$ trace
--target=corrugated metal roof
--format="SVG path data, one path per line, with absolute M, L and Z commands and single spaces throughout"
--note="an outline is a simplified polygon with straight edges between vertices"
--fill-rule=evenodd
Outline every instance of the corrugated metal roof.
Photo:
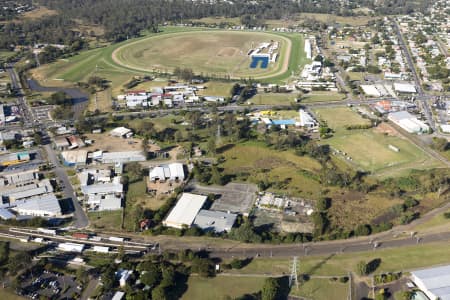
M 204 210 L 200 210 L 195 219 L 194 224 L 201 228 L 205 230 L 213 230 L 217 232 L 229 231 L 234 224 L 237 216 L 236 214 L 228 213 L 217 211 Z
M 197 214 L 200 210 L 205 202 L 207 198 L 206 196 L 193 194 L 189 193 L 184 193 L 179 200 L 168 216 L 164 221 L 164 225 L 171 227 L 180 228 L 184 225 L 191 226 Z
M 436 296 L 443 300 L 447 300 L 450 299 L 450 264 L 445 266 L 439 267 L 420 270 L 415 271 L 411 272 L 415 277 L 421 280 L 428 290 Z
M 9 210 L 2 208 L 0 208 L 0 218 L 4 220 L 7 220 L 11 219 L 15 217 L 16 216 L 9 211 Z

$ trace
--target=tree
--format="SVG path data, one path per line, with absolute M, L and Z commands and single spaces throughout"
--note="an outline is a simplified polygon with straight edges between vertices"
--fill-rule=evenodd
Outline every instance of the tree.
M 0 242 L 0 265 L 2 265 L 6 262 L 8 261 L 10 252 L 10 246 L 9 242 L 1 241 Z
M 277 300 L 281 298 L 279 298 L 280 290 L 280 286 L 279 281 L 275 278 L 266 278 L 264 282 L 261 293 L 261 299 L 264 300 Z
M 101 276 L 101 280 L 103 284 L 103 288 L 106 292 L 107 291 L 111 290 L 114 286 L 116 280 L 115 279 L 115 270 L 113 265 L 108 265 L 106 269 L 103 272 Z
M 327 197 L 323 197 L 318 200 L 316 204 L 316 207 L 318 211 L 324 211 L 328 210 L 328 209 L 331 205 L 331 198 Z
M 214 184 L 218 185 L 222 185 L 223 183 L 223 179 L 219 171 L 217 166 L 215 165 L 214 164 L 211 168 L 211 182 Z
M 360 276 L 364 276 L 368 275 L 368 264 L 364 261 L 359 261 L 357 265 L 357 272 Z
M 214 275 L 214 269 L 213 264 L 210 259 L 204 258 L 195 258 L 192 263 L 191 267 L 193 272 L 198 273 L 200 276 L 205 277 L 210 277 Z
M 34 132 L 33 139 L 35 144 L 38 145 L 42 145 L 42 138 L 41 134 L 36 132 L 35 134 Z
M 127 174 L 129 178 L 130 182 L 135 182 L 141 180 L 143 175 L 142 166 L 137 162 L 130 162 L 125 165 L 124 170 Z
M 153 269 L 155 270 L 144 271 L 144 272 L 140 277 L 141 282 L 151 288 L 155 287 L 160 281 L 161 279 L 161 274 L 157 268 Z
M 76 277 L 77 281 L 81 284 L 85 284 L 86 283 L 88 278 L 88 274 L 85 268 L 83 267 L 79 267 L 76 272 Z
M 168 299 L 167 296 L 167 292 L 165 287 L 160 285 L 158 286 L 152 290 L 152 295 L 151 299 L 154 300 L 164 300 Z
M 207 146 L 207 150 L 209 154 L 214 155 L 216 154 L 216 141 L 215 136 L 211 136 L 208 140 Z

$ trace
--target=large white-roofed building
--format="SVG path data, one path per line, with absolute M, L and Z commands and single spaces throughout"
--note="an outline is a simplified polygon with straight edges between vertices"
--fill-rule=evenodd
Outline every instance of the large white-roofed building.
M 138 161 L 145 161 L 146 159 L 145 155 L 140 151 L 127 151 L 125 152 L 105 152 L 103 153 L 101 158 L 101 162 L 105 164 L 112 163 L 122 163 Z
M 391 113 L 388 115 L 388 119 L 404 129 L 405 130 L 411 133 L 416 133 L 418 134 L 423 133 L 427 133 L 429 130 L 429 126 L 427 125 L 423 122 L 419 120 L 408 112 L 406 111 L 398 111 L 400 112 L 395 112 Z
M 411 272 L 411 279 L 427 296 L 430 299 L 450 300 L 450 265 L 440 267 L 424 269 Z
M 62 214 L 60 205 L 58 200 L 54 194 L 49 194 L 39 197 L 35 197 L 25 200 L 19 200 L 14 203 L 15 207 L 11 208 L 21 215 L 26 215 L 48 217 L 52 217 L 59 216 Z
M 164 225 L 168 227 L 179 228 L 180 230 L 184 226 L 190 227 L 194 221 L 198 213 L 203 206 L 207 199 L 207 197 L 202 195 L 198 195 L 190 193 L 183 193 L 179 200 L 177 202 L 175 206 L 171 211 L 167 217 L 163 222 Z
M 394 88 L 395 92 L 402 94 L 412 94 L 417 93 L 417 90 L 415 85 L 408 83 L 394 83 Z

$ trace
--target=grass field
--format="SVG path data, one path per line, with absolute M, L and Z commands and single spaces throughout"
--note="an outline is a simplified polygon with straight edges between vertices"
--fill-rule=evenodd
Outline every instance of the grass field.
M 435 265 L 450 263 L 450 251 L 448 251 L 448 241 L 435 243 L 424 244 L 398 248 L 385 249 L 374 251 L 342 254 L 338 254 L 329 256 L 310 256 L 301 258 L 301 264 L 298 273 L 313 276 L 344 276 L 351 272 L 355 272 L 357 263 L 362 260 L 367 262 L 376 258 L 381 258 L 381 263 L 376 273 L 399 271 L 408 271 L 419 268 Z M 241 270 L 231 271 L 242 274 L 269 274 L 275 276 L 280 276 L 283 272 L 289 275 L 289 268 L 293 259 L 285 259 L 275 258 L 273 259 L 255 259 L 249 264 Z
M 349 283 L 332 282 L 328 279 L 324 278 L 313 278 L 309 280 L 300 284 L 298 290 L 294 285 L 291 289 L 290 295 L 304 297 L 308 299 L 320 300 L 331 299 L 347 299 L 349 291 Z
M 0 298 L 4 299 L 13 300 L 20 300 L 27 299 L 27 298 L 19 296 L 20 295 L 15 294 L 12 290 L 3 288 L 0 288 Z
M 335 131 L 332 138 L 324 140 L 322 142 L 328 144 L 334 148 L 344 152 L 352 159 L 349 163 L 360 169 L 374 173 L 383 176 L 387 175 L 390 176 L 406 172 L 412 169 L 423 169 L 437 166 L 437 162 L 427 154 L 407 140 L 396 136 L 391 136 L 380 133 L 374 129 L 360 130 L 345 130 L 344 125 L 352 125 L 367 124 L 369 121 L 363 118 L 355 112 L 348 108 L 335 108 L 331 109 L 320 109 L 316 111 L 321 119 L 326 121 L 329 127 Z M 388 148 L 390 144 L 400 149 L 399 153 Z
M 130 43 L 116 50 L 113 54 L 117 59 L 116 61 L 120 64 L 137 70 L 149 72 L 157 70 L 172 72 L 175 67 L 182 67 L 192 68 L 195 73 L 218 74 L 223 77 L 229 76 L 233 78 L 248 77 L 258 78 L 264 75 L 268 75 L 286 71 L 287 63 L 291 51 L 290 40 L 274 34 L 227 31 L 194 31 L 156 36 Z M 249 66 L 251 59 L 246 53 L 251 49 L 261 43 L 272 41 L 278 41 L 280 45 L 279 58 L 276 63 L 270 63 L 267 69 L 256 68 L 252 70 Z
M 273 187 L 268 190 L 285 194 L 290 195 L 310 197 L 316 197 L 320 191 L 319 183 L 301 173 L 302 169 L 313 174 L 322 168 L 318 162 L 308 157 L 301 157 L 296 155 L 291 151 L 279 151 L 268 148 L 261 144 L 257 143 L 246 143 L 235 145 L 221 154 L 225 156 L 225 161 L 222 166 L 224 169 L 224 173 L 232 175 L 246 173 L 250 181 L 256 183 L 261 180 L 266 179 L 272 182 L 277 182 L 282 183 L 280 187 Z
M 88 215 L 90 222 L 90 226 L 93 228 L 98 228 L 102 229 L 104 228 L 109 229 L 120 230 L 121 228 L 121 217 L 122 213 L 121 209 L 116 211 L 90 212 Z
M 188 283 L 188 290 L 183 295 L 181 299 L 189 300 L 191 299 L 214 300 L 223 300 L 227 299 L 227 296 L 233 299 L 243 295 L 257 292 L 261 289 L 265 278 L 261 277 L 242 277 L 220 276 L 213 278 L 203 278 L 195 276 L 190 276 Z

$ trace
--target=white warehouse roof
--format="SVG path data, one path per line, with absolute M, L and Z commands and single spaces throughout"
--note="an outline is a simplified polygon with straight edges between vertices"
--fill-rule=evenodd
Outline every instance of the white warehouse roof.
M 431 299 L 450 300 L 450 265 L 445 266 L 420 270 L 411 272 L 413 282 Z
M 45 216 L 49 216 L 51 217 L 61 215 L 61 208 L 58 200 L 54 194 L 49 194 L 39 197 L 35 197 L 25 200 L 17 201 L 13 204 L 17 206 L 12 208 L 22 215 Z
M 394 83 L 394 90 L 401 93 L 416 93 L 417 91 L 415 85 L 407 83 Z
M 202 195 L 198 195 L 189 193 L 183 193 L 183 194 L 175 206 L 167 217 L 163 222 L 165 226 L 177 228 L 181 229 L 184 226 L 191 226 L 195 218 L 207 199 L 207 197 Z

